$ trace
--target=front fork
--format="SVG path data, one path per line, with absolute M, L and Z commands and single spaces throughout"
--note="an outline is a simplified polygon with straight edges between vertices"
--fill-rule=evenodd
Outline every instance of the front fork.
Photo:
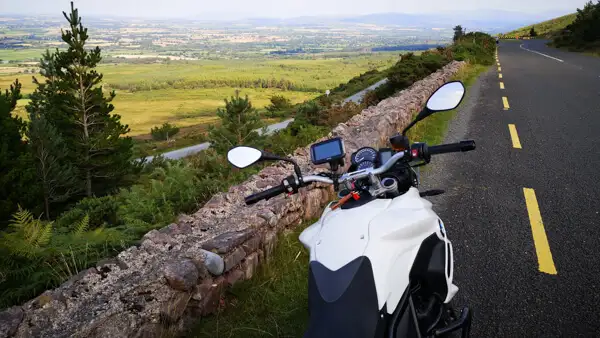
M 443 327 L 438 328 L 434 330 L 434 337 L 444 337 L 455 331 L 461 330 L 461 338 L 467 338 L 470 336 L 470 332 L 472 319 L 472 312 L 470 308 L 466 307 L 462 309 L 459 317 L 457 318 L 454 314 L 454 310 L 450 307 L 447 309 L 450 321 L 449 319 Z

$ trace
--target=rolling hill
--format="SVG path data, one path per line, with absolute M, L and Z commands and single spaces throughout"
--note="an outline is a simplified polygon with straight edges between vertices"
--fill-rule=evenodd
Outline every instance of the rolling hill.
M 575 20 L 577 13 L 573 13 L 571 14 L 565 15 L 557 18 L 542 22 L 536 24 L 523 27 L 505 34 L 505 36 L 510 37 L 521 36 L 529 36 L 529 33 L 532 27 L 535 27 L 535 30 L 540 37 L 550 38 L 554 37 L 557 33 L 561 31 L 569 25 Z

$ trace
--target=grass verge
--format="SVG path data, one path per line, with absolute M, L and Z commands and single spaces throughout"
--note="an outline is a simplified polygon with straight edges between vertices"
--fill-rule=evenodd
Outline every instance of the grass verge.
M 430 145 L 436 145 L 442 143 L 446 135 L 446 131 L 450 122 L 456 115 L 457 109 L 449 111 L 435 114 L 416 124 L 408 133 L 409 139 L 413 142 L 425 142 Z M 461 80 L 467 89 L 467 92 L 463 101 L 464 103 L 469 94 L 468 88 L 477 80 L 478 76 L 487 70 L 490 66 L 484 66 L 477 64 L 466 64 L 453 78 L 453 80 Z M 418 112 L 414 112 L 416 117 Z
M 228 290 L 219 310 L 216 314 L 201 319 L 197 326 L 189 333 L 187 337 L 209 337 L 213 338 L 240 337 L 301 337 L 308 319 L 308 298 L 307 294 L 308 280 L 308 254 L 298 239 L 299 234 L 312 222 L 306 222 L 292 231 L 280 235 L 274 252 L 269 261 L 259 267 L 256 275 L 250 280 L 238 283 Z
M 188 336 L 193 337 L 300 337 L 304 332 L 308 318 L 307 282 L 308 278 L 308 254 L 298 240 L 298 236 L 309 223 L 305 223 L 286 235 L 281 235 L 271 260 L 266 264 L 262 265 L 252 280 L 239 283 L 228 291 L 217 314 L 202 319 Z M 418 124 L 409 132 L 411 139 L 423 141 L 432 144 L 442 143 L 449 124 L 456 114 L 456 110 L 434 115 Z M 480 74 L 487 70 L 489 66 L 473 65 L 468 64 L 453 78 L 463 82 L 467 88 L 472 85 Z

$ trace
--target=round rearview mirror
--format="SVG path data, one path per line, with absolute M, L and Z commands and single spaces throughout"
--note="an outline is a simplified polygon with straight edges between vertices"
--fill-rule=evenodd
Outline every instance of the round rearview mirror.
M 227 157 L 228 161 L 233 165 L 238 168 L 245 168 L 255 163 L 260 160 L 262 156 L 262 152 L 259 150 L 254 148 L 243 146 L 239 146 L 232 149 L 228 152 Z
M 435 92 L 431 96 L 427 102 L 427 108 L 431 111 L 435 112 L 440 111 L 452 110 L 459 106 L 464 96 L 465 92 L 465 88 L 463 84 L 459 81 L 456 81 L 447 83 L 442 86 Z

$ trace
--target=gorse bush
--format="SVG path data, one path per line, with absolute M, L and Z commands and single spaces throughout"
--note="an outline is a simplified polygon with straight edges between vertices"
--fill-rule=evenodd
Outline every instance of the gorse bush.
M 590 0 L 584 7 L 583 9 L 577 9 L 577 14 L 575 20 L 553 40 L 553 45 L 557 47 L 565 47 L 575 51 L 600 51 L 600 0 L 595 4 Z
M 488 34 L 479 32 L 465 34 L 456 43 L 449 48 L 452 53 L 452 58 L 459 61 L 466 61 L 473 64 L 488 65 L 494 65 L 494 54 L 496 47 L 495 39 Z

